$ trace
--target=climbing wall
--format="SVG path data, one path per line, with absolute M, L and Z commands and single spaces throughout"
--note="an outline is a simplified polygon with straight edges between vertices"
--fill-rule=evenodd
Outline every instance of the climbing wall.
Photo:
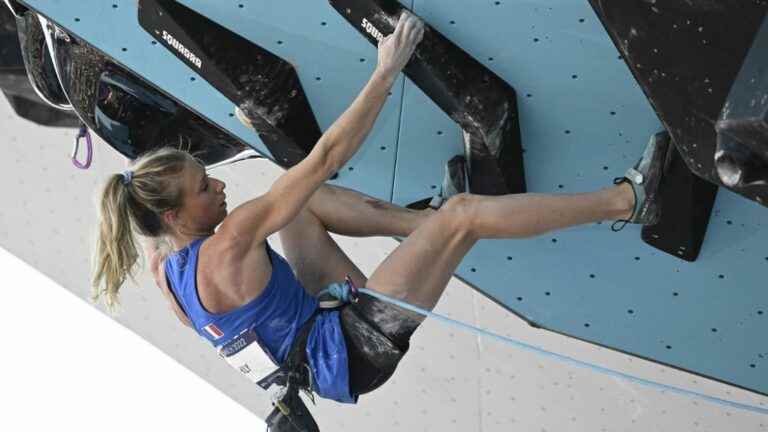
M 510 312 L 540 327 L 768 395 L 768 348 L 764 336 L 768 321 L 768 293 L 760 276 L 768 269 L 766 209 L 724 190 L 719 195 L 701 254 L 695 263 L 682 262 L 641 243 L 637 226 L 615 234 L 604 224 L 584 226 L 529 240 L 480 242 L 459 266 L 457 276 Z M 406 3 L 433 26 L 517 89 L 528 191 L 543 193 L 576 193 L 606 187 L 639 157 L 649 137 L 662 127 L 588 3 L 559 0 L 528 2 L 475 0 L 471 7 L 459 0 L 416 0 Z M 360 90 L 376 64 L 376 51 L 324 1 L 304 2 L 300 8 L 289 2 L 266 1 L 212 2 L 186 0 L 181 2 L 294 64 L 318 122 L 324 131 L 339 116 Z M 335 182 L 402 205 L 432 194 L 441 180 L 444 161 L 463 151 L 458 129 L 419 89 L 401 77 L 365 145 L 343 170 Z M 234 106 L 138 27 L 135 1 L 86 1 L 78 2 L 27 0 L 28 4 L 196 111 L 265 153 L 259 138 L 231 116 Z

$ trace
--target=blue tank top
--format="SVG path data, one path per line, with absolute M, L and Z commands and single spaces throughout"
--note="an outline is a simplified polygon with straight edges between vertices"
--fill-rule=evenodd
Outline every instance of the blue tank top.
M 179 251 L 168 256 L 165 262 L 165 270 L 169 285 L 197 332 L 217 348 L 231 340 L 247 329 L 253 329 L 258 336 L 260 345 L 276 365 L 283 365 L 297 333 L 305 322 L 311 317 L 318 307 L 317 299 L 309 295 L 295 276 L 288 262 L 271 248 L 265 240 L 267 253 L 272 265 L 272 274 L 264 291 L 253 300 L 227 313 L 215 314 L 208 312 L 201 303 L 197 292 L 196 277 L 198 256 L 201 245 L 208 237 L 195 240 Z M 309 365 L 313 372 L 314 390 L 322 397 L 346 403 L 357 403 L 357 397 L 350 395 L 347 350 L 343 335 L 338 311 L 320 311 L 308 336 L 306 349 Z

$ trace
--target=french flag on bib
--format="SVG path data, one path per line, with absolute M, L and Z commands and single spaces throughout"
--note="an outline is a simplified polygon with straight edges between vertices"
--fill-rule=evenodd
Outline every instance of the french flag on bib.
M 224 336 L 224 333 L 213 323 L 211 323 L 203 327 L 206 332 L 212 337 L 215 339 L 218 339 Z

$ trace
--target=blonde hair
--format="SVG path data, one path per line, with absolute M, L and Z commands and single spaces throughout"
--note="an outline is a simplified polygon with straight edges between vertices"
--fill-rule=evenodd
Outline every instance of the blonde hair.
M 114 313 L 119 305 L 118 292 L 128 277 L 136 284 L 134 271 L 141 255 L 134 235 L 134 231 L 145 237 L 149 237 L 162 244 L 167 253 L 171 249 L 163 237 L 169 233 L 169 229 L 162 221 L 161 214 L 166 211 L 180 209 L 183 204 L 183 178 L 185 167 L 190 163 L 203 163 L 189 152 L 168 147 L 163 147 L 143 154 L 131 164 L 132 178 L 126 185 L 122 174 L 115 174 L 109 177 L 100 194 L 99 223 L 92 263 L 92 301 L 97 302 L 103 294 L 110 312 Z

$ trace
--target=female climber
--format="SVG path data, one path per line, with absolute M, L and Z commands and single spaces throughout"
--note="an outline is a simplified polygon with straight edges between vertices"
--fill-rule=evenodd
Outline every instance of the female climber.
M 110 176 L 104 188 L 100 206 L 100 232 L 96 244 L 93 277 L 94 299 L 104 296 L 109 307 L 116 306 L 118 291 L 140 259 L 134 231 L 146 238 L 164 239 L 174 247 L 170 254 L 150 250 L 150 268 L 180 320 L 219 348 L 240 337 L 245 340 L 225 354 L 234 354 L 248 343 L 263 351 L 277 364 L 301 365 L 312 390 L 321 396 L 343 402 L 355 402 L 359 396 L 380 387 L 392 374 L 409 347 L 409 339 L 424 317 L 365 294 L 335 308 L 321 309 L 316 293 L 349 277 L 348 285 L 363 287 L 429 310 L 435 306 L 458 264 L 480 238 L 524 238 L 571 226 L 612 219 L 650 225 L 658 219 L 656 192 L 669 144 L 652 140 L 640 161 L 610 187 L 592 193 L 555 195 L 533 194 L 485 196 L 457 192 L 436 209 L 410 210 L 347 189 L 323 184 L 354 155 L 372 127 L 395 80 L 422 39 L 424 24 L 408 12 L 399 19 L 394 33 L 378 42 L 378 63 L 373 75 L 349 108 L 326 131 L 305 159 L 284 172 L 266 193 L 228 211 L 224 182 L 207 175 L 204 165 L 184 151 L 167 148 L 151 151 L 136 159 L 128 171 Z M 329 232 L 350 236 L 399 236 L 405 238 L 368 278 L 363 274 L 330 237 Z M 278 232 L 286 258 L 277 254 L 266 240 Z

